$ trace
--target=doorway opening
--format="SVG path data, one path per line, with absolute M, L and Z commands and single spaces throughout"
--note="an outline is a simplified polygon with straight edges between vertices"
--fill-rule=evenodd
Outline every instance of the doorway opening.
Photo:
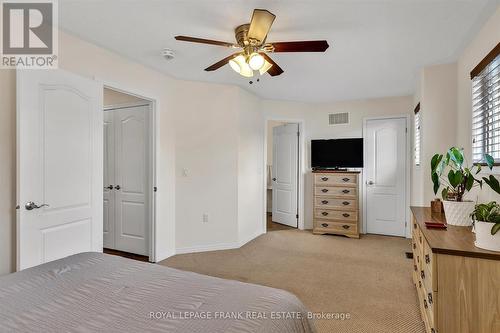
M 154 101 L 146 98 L 105 86 L 103 93 L 104 168 L 103 211 L 103 247 L 105 253 L 123 256 L 131 258 L 146 258 L 154 263 L 154 250 L 155 230 L 154 226 L 155 172 L 155 150 Z
M 300 139 L 300 127 L 298 123 L 278 120 L 268 120 L 266 126 L 266 145 L 267 149 L 266 168 L 266 230 L 271 231 L 293 229 L 299 228 L 299 209 Z

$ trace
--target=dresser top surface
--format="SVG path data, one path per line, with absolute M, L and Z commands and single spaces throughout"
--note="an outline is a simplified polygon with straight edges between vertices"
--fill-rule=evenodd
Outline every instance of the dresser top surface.
M 313 174 L 330 173 L 336 174 L 334 173 L 341 174 L 360 174 L 361 172 L 362 171 L 344 170 L 316 170 L 312 171 Z
M 432 213 L 431 207 L 411 207 L 411 208 L 412 213 L 431 249 L 435 253 L 473 257 L 496 260 L 500 260 L 500 252 L 496 252 L 485 250 L 475 247 L 474 242 L 475 238 L 470 227 L 463 227 L 448 225 L 446 229 L 427 229 L 424 222 L 430 222 L 447 223 L 443 213 Z

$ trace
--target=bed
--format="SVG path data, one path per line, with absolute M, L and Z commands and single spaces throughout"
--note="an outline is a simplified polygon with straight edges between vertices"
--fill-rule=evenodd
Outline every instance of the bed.
M 212 277 L 100 253 L 89 252 L 75 255 L 8 275 L 0 277 L 0 332 L 188 332 L 196 333 L 225 332 L 252 333 L 256 332 L 297 333 L 315 332 L 314 326 L 308 318 L 307 310 L 297 297 L 283 290 Z

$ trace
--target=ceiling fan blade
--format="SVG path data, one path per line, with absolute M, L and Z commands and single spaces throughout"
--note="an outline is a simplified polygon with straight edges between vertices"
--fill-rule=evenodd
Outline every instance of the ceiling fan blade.
M 219 41 L 206 39 L 199 38 L 186 36 L 175 36 L 175 40 L 190 42 L 206 44 L 221 46 L 234 48 L 238 46 L 232 43 Z
M 212 71 L 216 70 L 225 65 L 233 58 L 234 58 L 240 54 L 241 53 L 235 53 L 225 58 L 210 66 L 205 69 L 205 71 Z
M 281 42 L 271 43 L 274 48 L 274 52 L 324 52 L 328 49 L 329 45 L 326 40 L 318 40 L 316 41 L 301 41 L 285 42 Z
M 251 39 L 257 40 L 261 43 L 264 42 L 271 27 L 274 21 L 276 16 L 270 12 L 266 10 L 262 9 L 254 9 L 249 29 L 248 34 L 248 38 Z
M 272 76 L 276 76 L 280 75 L 284 72 L 282 68 L 277 65 L 266 53 L 260 53 L 265 59 L 267 61 L 271 64 L 272 64 L 272 67 L 266 72 Z

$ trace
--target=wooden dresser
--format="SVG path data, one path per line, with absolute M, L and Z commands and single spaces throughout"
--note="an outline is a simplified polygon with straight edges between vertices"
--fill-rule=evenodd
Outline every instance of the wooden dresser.
M 430 208 L 412 207 L 412 244 L 414 260 L 413 271 L 413 280 L 416 287 L 422 316 L 427 332 L 450 333 L 489 333 L 500 332 L 500 253 L 479 249 L 474 246 L 474 235 L 469 227 L 448 226 L 447 230 L 433 229 L 426 229 L 424 221 L 445 222 L 444 215 L 439 213 L 431 213 Z
M 359 172 L 325 171 L 313 171 L 313 207 L 314 212 L 313 221 L 313 234 L 339 234 L 354 238 L 359 238 L 359 230 L 358 219 L 359 215 L 358 190 L 358 180 Z

